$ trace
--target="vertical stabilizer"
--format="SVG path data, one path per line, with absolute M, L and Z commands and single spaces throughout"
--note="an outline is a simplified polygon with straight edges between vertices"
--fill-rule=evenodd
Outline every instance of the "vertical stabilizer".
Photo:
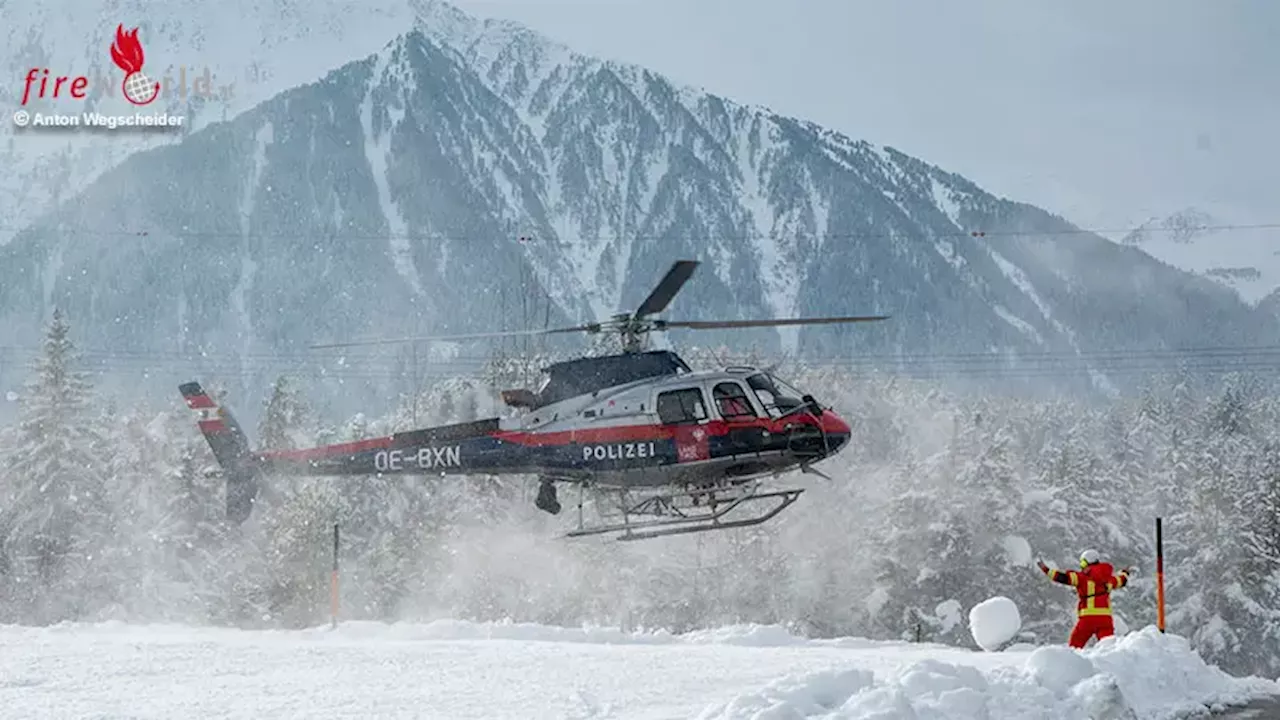
M 187 406 L 197 414 L 197 424 L 223 471 L 226 483 L 226 517 L 229 522 L 240 524 L 249 518 L 259 489 L 259 468 L 246 436 L 234 417 L 226 408 L 218 406 L 196 381 L 178 386 Z

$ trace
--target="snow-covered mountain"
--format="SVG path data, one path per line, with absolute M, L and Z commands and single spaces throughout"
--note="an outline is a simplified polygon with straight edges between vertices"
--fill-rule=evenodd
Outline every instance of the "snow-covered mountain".
M 641 68 L 585 57 L 511 22 L 477 20 L 440 1 L 415 3 L 416 23 L 372 54 L 346 63 L 379 33 L 352 30 L 357 41 L 335 50 L 332 73 L 295 69 L 280 84 L 304 82 L 172 145 L 128 157 L 0 249 L 0 318 L 17 342 L 35 343 L 38 324 L 55 301 L 67 307 L 89 343 L 113 362 L 151 357 L 152 368 L 203 351 L 221 374 L 268 372 L 262 363 L 321 341 L 428 331 L 481 331 L 510 326 L 509 316 L 523 301 L 551 299 L 540 322 L 582 321 L 635 306 L 673 259 L 696 256 L 707 263 L 674 304 L 671 315 L 702 318 L 888 312 L 896 319 L 874 326 L 808 330 L 781 338 L 769 330 L 710 338 L 774 346 L 793 343 L 815 357 L 889 354 L 914 367 L 910 355 L 931 355 L 946 369 L 962 370 L 978 355 L 1003 359 L 1024 377 L 1070 367 L 1105 388 L 1111 368 L 1090 354 L 1255 343 L 1279 337 L 1277 317 L 1251 309 L 1228 289 L 1091 234 L 1039 208 L 992 196 L 967 180 L 898 151 L 845 137 L 813 124 L 681 86 Z M 281 25 L 258 17 L 242 24 L 249 37 Z M 362 380 L 383 381 L 397 371 L 365 365 Z M 172 29 L 174 47 L 202 25 Z M 298 47 L 339 32 L 329 27 Z M 392 12 L 369 26 L 394 23 Z
M 1138 248 L 1171 265 L 1215 280 L 1237 291 L 1246 302 L 1255 303 L 1280 288 L 1280 236 L 1276 228 L 1234 224 L 1195 208 L 1189 208 L 1164 218 L 1153 218 L 1126 235 L 1121 242 Z
M 334 67 L 376 51 L 412 24 L 415 12 L 410 2 L 360 2 L 337 0 L 309 3 L 232 0 L 201 6 L 122 0 L 32 3 L 0 0 L 1 35 L 6 41 L 0 54 L 0 70 L 9 81 L 0 84 L 0 103 L 9 109 L 0 130 L 0 158 L 6 169 L 0 180 L 0 246 L 52 204 L 76 194 L 107 170 L 140 149 L 180 141 L 185 133 L 16 132 L 7 116 L 21 104 L 27 72 L 32 68 L 49 68 L 51 76 L 87 76 L 91 81 L 87 100 L 32 99 L 29 110 L 132 112 L 118 90 L 123 76 L 108 54 L 118 24 L 138 28 L 145 55 L 144 72 L 163 85 L 159 102 L 146 108 L 187 115 L 187 129 L 192 131 L 236 115 L 289 88 L 318 79 Z

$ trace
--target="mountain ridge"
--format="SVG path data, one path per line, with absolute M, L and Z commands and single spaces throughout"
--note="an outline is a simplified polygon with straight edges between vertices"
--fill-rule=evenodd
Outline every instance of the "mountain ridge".
M 406 32 L 381 49 L 168 146 L 132 156 L 0 252 L 18 280 L 0 288 L 0 318 L 36 338 L 36 320 L 58 299 L 82 319 L 94 344 L 109 353 L 230 353 L 214 368 L 254 385 L 278 370 L 250 358 L 289 356 L 327 383 L 353 378 L 383 394 L 405 362 L 404 355 L 369 356 L 359 378 L 330 358 L 304 356 L 307 344 L 357 337 L 501 329 L 521 302 L 536 304 L 539 324 L 592 320 L 636 304 L 675 257 L 702 258 L 706 267 L 673 304 L 672 314 L 701 318 L 889 312 L 896 319 L 869 328 L 733 333 L 725 341 L 774 349 L 794 347 L 815 358 L 881 353 L 890 367 L 909 367 L 913 356 L 978 354 L 1014 373 L 1042 372 L 1022 357 L 1049 354 L 1075 363 L 1060 370 L 1102 390 L 1117 384 L 1087 356 L 1100 350 L 1145 351 L 1277 336 L 1276 317 L 1255 312 L 1225 288 L 1079 229 L 1048 211 L 990 195 L 968 180 L 896 150 L 852 139 L 805 121 L 676 86 L 641 68 L 557 53 L 565 49 L 502 20 L 491 35 L 475 34 L 476 21 L 449 46 L 443 23 Z M 110 270 L 123 292 L 108 297 L 71 279 Z M 92 228 L 119 241 L 95 252 L 72 242 L 77 228 Z

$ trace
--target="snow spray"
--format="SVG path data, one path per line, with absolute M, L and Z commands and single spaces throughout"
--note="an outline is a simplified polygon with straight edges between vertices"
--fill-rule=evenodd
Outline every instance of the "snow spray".
M 331 628 L 336 629 L 338 620 L 339 604 L 339 581 L 338 577 L 339 569 L 339 524 L 335 522 L 333 529 L 333 551 L 331 577 Z

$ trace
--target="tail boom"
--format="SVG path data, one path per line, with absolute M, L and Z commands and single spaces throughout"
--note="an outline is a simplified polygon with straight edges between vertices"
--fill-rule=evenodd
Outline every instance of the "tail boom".
M 387 436 L 302 449 L 263 451 L 256 456 L 260 466 L 269 473 L 315 476 L 371 475 L 404 473 L 417 474 L 432 472 L 454 475 L 487 474 L 512 471 L 511 459 L 496 451 L 502 443 L 494 436 L 500 431 L 498 418 L 481 420 L 409 431 Z

